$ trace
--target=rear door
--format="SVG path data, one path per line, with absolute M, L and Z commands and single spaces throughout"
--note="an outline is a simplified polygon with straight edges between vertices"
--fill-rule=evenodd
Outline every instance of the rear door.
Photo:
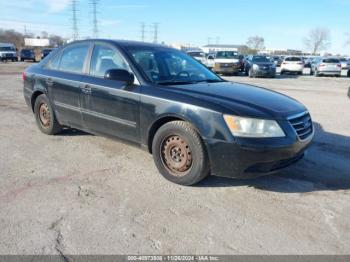
M 67 47 L 48 62 L 46 66 L 45 65 L 47 72 L 44 80 L 48 90 L 49 96 L 54 107 L 56 115 L 61 124 L 63 124 L 74 127 L 79 128 L 83 127 L 80 106 L 83 72 L 85 71 L 87 64 L 87 55 L 90 47 L 90 43 L 86 42 L 84 43 L 79 43 L 71 45 Z
M 99 133 L 122 138 L 131 141 L 136 142 L 140 142 L 139 131 L 140 107 L 140 86 L 136 84 L 132 86 L 126 86 L 126 82 L 104 79 L 106 71 L 112 69 L 125 69 L 132 73 L 130 67 L 123 56 L 115 46 L 104 43 L 96 43 L 93 49 L 88 74 L 83 78 L 84 85 L 81 105 L 84 124 L 88 129 L 95 133 Z

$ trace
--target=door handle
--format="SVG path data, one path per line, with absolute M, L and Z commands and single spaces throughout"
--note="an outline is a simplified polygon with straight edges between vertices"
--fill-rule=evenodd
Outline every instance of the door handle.
M 86 94 L 91 94 L 92 90 L 91 86 L 87 84 L 85 84 L 84 86 L 83 84 L 82 92 Z
M 47 85 L 48 86 L 53 86 L 54 83 L 52 79 L 51 78 L 47 78 L 45 81 L 45 82 Z

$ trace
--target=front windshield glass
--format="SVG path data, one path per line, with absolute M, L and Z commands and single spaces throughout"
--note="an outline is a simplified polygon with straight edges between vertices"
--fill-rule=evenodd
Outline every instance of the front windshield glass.
M 219 51 L 218 53 L 217 51 L 216 58 L 221 59 L 239 59 L 239 56 L 237 52 L 231 51 Z
M 205 53 L 201 52 L 190 52 L 187 54 L 193 57 L 205 57 Z
M 139 67 L 151 82 L 158 84 L 170 85 L 171 84 L 189 84 L 201 82 L 218 82 L 223 81 L 215 74 L 193 58 L 179 51 L 167 48 L 147 47 L 128 47 L 127 49 Z
M 270 62 L 272 61 L 265 56 L 254 56 L 252 60 L 254 61 L 252 62 Z
M 0 51 L 14 51 L 14 48 L 10 47 L 0 47 Z

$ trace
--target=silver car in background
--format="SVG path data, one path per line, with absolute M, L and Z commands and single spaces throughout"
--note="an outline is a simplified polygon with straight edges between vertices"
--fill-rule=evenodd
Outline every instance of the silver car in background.
M 342 69 L 350 69 L 350 60 L 345 58 L 339 58 L 341 65 Z
M 335 76 L 340 77 L 342 69 L 341 64 L 339 59 L 337 58 L 325 57 L 327 58 L 321 58 L 316 61 L 312 64 L 311 73 L 312 74 L 316 77 L 323 75 L 324 76 L 328 75 L 329 76 Z

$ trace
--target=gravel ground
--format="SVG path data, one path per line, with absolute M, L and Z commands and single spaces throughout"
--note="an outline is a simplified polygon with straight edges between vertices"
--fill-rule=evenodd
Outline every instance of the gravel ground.
M 26 106 L 23 98 L 20 72 L 29 64 L 23 63 L 0 64 L 0 240 L 0 254 L 204 254 L 350 254 L 350 100 L 347 95 L 350 84 L 349 78 L 316 78 L 306 75 L 300 77 L 288 76 L 271 79 L 250 79 L 244 76 L 228 78 L 233 81 L 255 84 L 284 93 L 301 101 L 309 108 L 315 122 L 317 131 L 314 143 L 305 159 L 296 165 L 276 175 L 247 181 L 210 177 L 196 187 L 183 187 L 168 182 L 159 175 L 149 154 L 137 148 L 120 142 L 75 131 L 69 131 L 53 137 L 43 135 L 36 126 L 33 115 Z

